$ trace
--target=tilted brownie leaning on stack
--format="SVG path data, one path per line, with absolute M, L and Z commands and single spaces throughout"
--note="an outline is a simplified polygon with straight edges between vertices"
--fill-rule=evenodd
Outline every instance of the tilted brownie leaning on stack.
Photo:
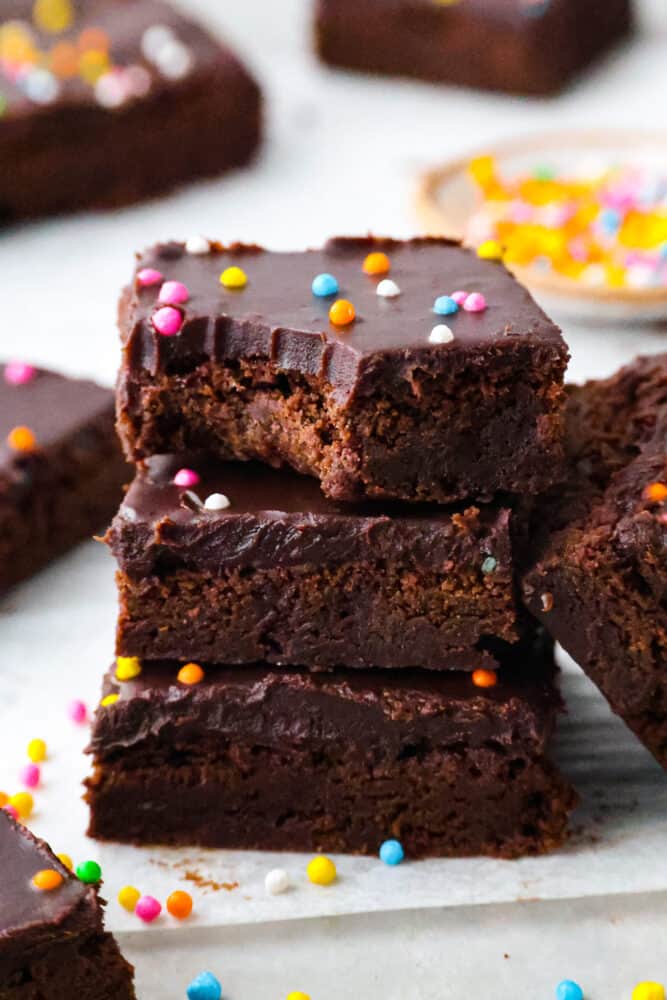
M 567 416 L 568 480 L 556 495 L 548 495 L 536 508 L 534 565 L 523 581 L 523 590 L 528 607 L 598 685 L 613 709 L 622 717 L 663 766 L 667 768 L 667 477 L 667 354 L 639 359 L 608 379 L 570 388 Z
M 320 849 L 373 853 L 387 835 L 401 838 L 410 856 L 488 854 L 509 857 L 551 849 L 563 840 L 575 795 L 547 759 L 548 742 L 560 707 L 551 642 L 518 608 L 514 549 L 524 538 L 532 497 L 562 476 L 565 345 L 558 330 L 500 264 L 487 262 L 445 240 L 334 239 L 319 251 L 278 255 L 255 247 L 194 243 L 161 245 L 141 256 L 119 310 L 123 353 L 118 389 L 118 425 L 128 456 L 138 462 L 135 479 L 106 538 L 119 565 L 120 609 L 116 663 L 106 678 L 90 744 L 95 769 L 87 784 L 92 834 L 101 838 L 243 848 Z

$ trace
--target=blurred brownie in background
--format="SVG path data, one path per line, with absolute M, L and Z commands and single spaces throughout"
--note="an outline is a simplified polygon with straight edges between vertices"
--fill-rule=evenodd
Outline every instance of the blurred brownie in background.
M 322 60 L 333 65 L 373 73 L 391 74 L 526 95 L 547 95 L 561 90 L 571 78 L 630 31 L 632 22 L 630 0 L 318 0 L 316 20 L 316 43 Z
M 21 363 L 6 364 L 0 372 L 0 592 L 35 572 L 78 542 L 91 537 L 97 530 L 103 530 L 117 508 L 122 495 L 122 486 L 130 477 L 114 432 L 114 393 L 91 382 L 73 379 Z
M 154 196 L 173 186 L 199 177 L 210 176 L 247 162 L 258 147 L 261 124 L 260 89 L 234 54 L 203 29 L 158 0 L 0 0 L 0 221 L 94 207 L 112 207 Z

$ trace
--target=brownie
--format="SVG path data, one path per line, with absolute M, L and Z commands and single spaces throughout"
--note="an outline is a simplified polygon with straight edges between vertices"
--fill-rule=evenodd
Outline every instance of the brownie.
M 208 255 L 191 254 L 180 243 L 161 244 L 140 255 L 134 280 L 121 299 L 120 318 L 123 355 L 118 387 L 118 427 L 128 455 L 136 460 L 152 455 L 204 449 L 226 459 L 260 459 L 276 467 L 287 462 L 298 471 L 317 477 L 329 498 L 352 501 L 367 498 L 446 502 L 472 497 L 487 500 L 499 489 L 532 495 L 558 479 L 562 457 L 563 374 L 568 355 L 560 332 L 501 264 L 483 260 L 449 240 L 424 238 L 401 242 L 388 239 L 337 238 L 320 250 L 276 254 L 253 246 L 212 244 Z M 445 317 L 434 312 L 436 299 L 458 291 L 483 294 L 488 308 L 475 312 L 463 308 Z M 345 326 L 330 321 L 329 312 L 339 302 L 353 304 L 357 317 Z M 335 279 L 339 291 L 326 297 L 310 290 L 314 277 Z M 175 292 L 183 301 L 164 312 L 163 301 Z M 232 267 L 231 278 L 248 279 L 245 287 L 224 287 Z M 391 277 L 363 270 L 390 265 Z M 448 342 L 430 341 L 435 326 Z M 390 298 L 376 292 L 395 291 L 387 282 L 398 287 L 401 293 Z
M 128 479 L 128 471 L 114 432 L 114 393 L 89 381 L 77 380 L 22 364 L 10 363 L 0 373 L 0 591 L 29 576 L 74 545 L 108 524 L 122 496 L 121 486 Z
M 234 54 L 199 26 L 159 0 L 0 0 L 0 221 L 94 207 L 114 207 L 156 195 L 182 182 L 215 174 L 247 162 L 259 146 L 261 120 L 259 88 Z
M 11 818 L 6 811 L 0 809 L 0 1000 L 119 1000 L 134 1000 L 133 969 L 122 957 L 112 936 L 104 931 L 102 903 L 95 887 L 79 881 L 54 855 L 48 846 Z M 47 872 L 58 884 L 53 889 L 38 889 L 32 879 L 40 872 Z
M 411 505 L 344 505 L 325 499 L 314 479 L 252 463 L 212 463 L 200 456 L 156 456 L 140 468 L 106 537 L 119 566 L 120 609 L 117 653 L 143 658 L 198 659 L 230 664 L 257 662 L 316 667 L 425 667 L 469 670 L 494 663 L 499 639 L 510 643 L 518 638 L 511 530 L 513 515 L 508 506 L 451 508 Z M 207 497 L 224 498 L 225 509 L 206 509 Z M 186 472 L 199 480 L 191 487 L 175 485 Z
M 562 493 L 549 495 L 537 507 L 539 522 L 533 534 L 537 541 L 534 563 L 524 581 L 525 603 L 596 683 L 616 713 L 620 715 L 666 768 L 667 764 L 667 454 L 667 354 L 639 359 L 608 379 L 570 389 L 568 413 L 569 478 Z
M 111 670 L 104 683 L 104 696 L 118 694 L 116 702 L 98 707 L 88 750 L 94 755 L 94 773 L 87 783 L 91 836 L 140 844 L 161 843 L 249 849 L 375 853 L 386 837 L 399 837 L 409 857 L 487 854 L 507 858 L 549 850 L 562 843 L 576 796 L 546 757 L 547 745 L 561 704 L 555 685 L 551 645 L 538 635 L 510 651 L 495 687 L 476 688 L 470 674 L 413 670 L 316 673 L 261 664 L 243 670 L 217 665 L 203 665 L 204 679 L 192 685 L 179 682 L 176 661 L 146 662 L 137 678 L 120 684 Z
M 396 75 L 527 95 L 548 95 L 562 90 L 571 78 L 630 32 L 632 24 L 630 0 L 317 0 L 316 43 L 322 60 L 332 65 L 365 72 Z

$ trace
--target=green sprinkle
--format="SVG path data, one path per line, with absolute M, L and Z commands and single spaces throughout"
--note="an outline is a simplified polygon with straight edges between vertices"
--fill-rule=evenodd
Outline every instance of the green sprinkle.
M 549 182 L 554 180 L 557 175 L 557 171 L 552 167 L 545 165 L 537 165 L 533 171 L 533 175 L 536 180 L 543 182 Z
M 493 556 L 489 556 L 484 559 L 481 568 L 483 573 L 488 574 L 493 573 L 497 566 L 497 561 Z
M 76 869 L 76 875 L 81 881 L 87 884 L 95 884 L 99 883 L 102 877 L 102 872 L 101 868 L 97 862 L 89 860 L 78 865 Z
M 7 101 L 5 97 L 0 93 L 0 117 L 2 117 L 5 112 L 7 108 Z

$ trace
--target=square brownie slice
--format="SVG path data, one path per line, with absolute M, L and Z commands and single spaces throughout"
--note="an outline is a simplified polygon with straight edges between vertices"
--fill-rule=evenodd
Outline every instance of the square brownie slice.
M 114 399 L 112 391 L 89 381 L 72 379 L 56 373 L 14 362 L 4 366 L 0 372 L 0 592 L 34 573 L 78 542 L 88 538 L 108 524 L 122 496 L 122 485 L 130 476 L 114 431 Z
M 95 888 L 80 881 L 54 856 L 47 844 L 36 838 L 23 826 L 15 822 L 5 810 L 0 810 L 0 996 L 5 1000 L 123 1000 L 134 1000 L 133 969 L 123 958 L 113 937 L 104 931 L 102 903 Z
M 181 243 L 162 244 L 140 255 L 134 280 L 121 299 L 120 324 L 123 354 L 118 386 L 118 428 L 128 456 L 136 460 L 155 454 L 204 449 L 223 458 L 256 458 L 273 465 L 288 464 L 319 479 L 326 495 L 337 500 L 376 498 L 445 502 L 492 496 L 497 490 L 534 494 L 559 479 L 562 459 L 563 375 L 569 353 L 559 331 L 500 263 L 485 261 L 451 241 L 425 238 L 406 241 L 338 238 L 320 249 L 299 253 L 271 253 L 254 246 L 211 244 L 208 254 L 193 254 Z
M 201 27 L 159 0 L 61 0 L 57 3 L 36 3 L 32 0 L 0 0 L 0 163 L 12 169 L 0 169 L 0 222 L 92 207 L 112 207 L 154 196 L 177 184 L 216 173 L 248 162 L 259 144 L 261 122 L 260 89 L 234 54 Z
M 573 76 L 631 32 L 632 18 L 631 0 L 439 0 L 317 0 L 316 43 L 321 58 L 331 65 L 366 72 L 404 76 L 526 95 L 547 95 L 561 91 Z
M 499 645 L 518 639 L 512 537 L 515 516 L 507 505 L 448 508 L 411 505 L 344 505 L 325 499 L 314 479 L 252 463 L 213 463 L 198 455 L 156 456 L 139 469 L 106 538 L 119 565 L 117 578 L 120 596 L 117 652 L 142 658 L 197 659 L 230 664 L 258 662 L 314 667 L 422 667 L 470 670 L 495 664 Z
M 612 377 L 570 389 L 568 413 L 569 478 L 563 494 L 549 496 L 537 505 L 534 537 L 538 539 L 532 567 L 522 584 L 527 606 L 596 683 L 614 710 L 624 719 L 664 767 L 667 762 L 667 354 L 638 359 Z
M 176 661 L 145 662 L 140 675 L 121 684 L 111 669 L 102 688 L 106 701 L 96 712 L 90 746 L 95 765 L 86 796 L 91 809 L 90 834 L 99 838 L 140 844 L 161 843 L 248 849 L 307 851 L 319 850 L 374 854 L 389 835 L 400 839 L 408 857 L 488 854 L 505 858 L 546 851 L 562 844 L 576 796 L 547 758 L 547 746 L 561 704 L 555 685 L 551 644 L 536 635 L 508 652 L 495 687 L 476 687 L 469 673 L 413 671 L 311 672 L 260 665 L 245 669 L 203 664 L 182 674 Z

